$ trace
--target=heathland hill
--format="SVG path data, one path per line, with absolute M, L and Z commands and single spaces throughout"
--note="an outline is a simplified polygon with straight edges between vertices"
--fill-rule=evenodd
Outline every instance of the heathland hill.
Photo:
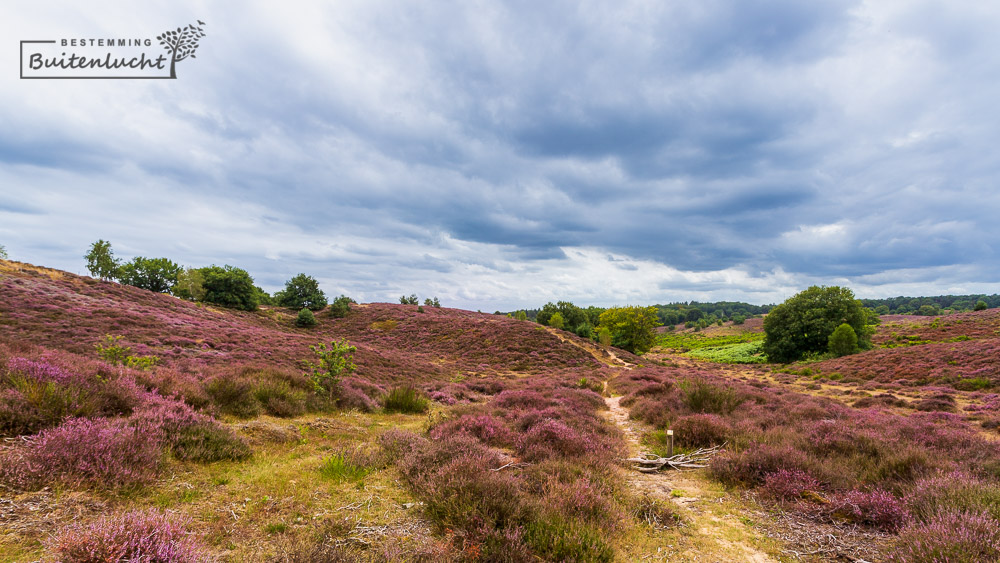
M 316 327 L 298 328 L 294 311 L 276 308 L 241 313 L 26 264 L 0 262 L 0 561 L 54 559 L 71 562 L 159 555 L 163 561 L 402 561 L 612 561 L 664 556 L 679 560 L 765 561 L 788 558 L 930 561 L 942 556 L 974 561 L 1000 558 L 1000 457 L 996 351 L 1000 318 L 995 310 L 929 319 L 886 319 L 874 339 L 876 349 L 848 357 L 789 366 L 725 364 L 714 343 L 748 352 L 761 341 L 752 324 L 691 335 L 664 334 L 661 347 L 642 358 L 527 321 L 445 308 L 373 303 L 352 305 L 343 319 L 318 311 Z M 703 470 L 639 475 L 625 458 L 639 452 L 663 456 L 671 449 L 687 456 L 707 448 Z M 320 357 L 313 349 L 322 343 L 342 353 Z

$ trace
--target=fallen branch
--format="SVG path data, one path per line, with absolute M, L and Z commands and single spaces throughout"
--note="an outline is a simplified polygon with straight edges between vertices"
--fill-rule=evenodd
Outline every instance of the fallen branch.
M 712 457 L 724 448 L 726 444 L 704 448 L 688 454 L 679 454 L 669 457 L 660 457 L 653 454 L 641 454 L 640 457 L 626 459 L 626 461 L 631 462 L 638 471 L 646 473 L 653 473 L 665 469 L 673 469 L 677 470 L 705 468 Z

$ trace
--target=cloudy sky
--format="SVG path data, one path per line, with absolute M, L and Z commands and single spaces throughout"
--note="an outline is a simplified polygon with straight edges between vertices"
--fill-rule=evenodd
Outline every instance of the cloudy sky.
M 535 306 L 557 299 L 600 305 L 719 300 L 775 303 L 812 284 L 848 285 L 861 297 L 1000 292 L 1000 109 L 1000 3 L 977 0 L 792 0 L 508 1 L 212 1 L 89 2 L 38 0 L 4 3 L 0 25 L 0 165 L 0 240 L 12 258 L 85 274 L 83 253 L 99 237 L 112 242 L 117 257 L 166 256 L 184 265 L 233 264 L 245 268 L 270 292 L 300 271 L 317 277 L 328 294 L 346 293 L 361 301 L 394 301 L 402 294 L 439 297 L 444 305 L 489 311 Z M 207 23 L 197 56 L 177 63 L 177 80 L 19 80 L 18 40 L 107 37 L 151 37 L 199 19 Z

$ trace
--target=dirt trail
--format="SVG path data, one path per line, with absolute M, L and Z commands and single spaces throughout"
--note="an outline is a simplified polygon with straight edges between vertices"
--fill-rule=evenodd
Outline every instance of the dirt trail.
M 723 497 L 707 489 L 712 486 L 703 474 L 703 470 L 688 472 L 671 471 L 653 474 L 630 472 L 627 479 L 632 488 L 655 498 L 675 503 L 690 520 L 690 529 L 699 536 L 689 547 L 678 546 L 661 554 L 669 560 L 680 561 L 746 561 L 756 563 L 768 563 L 778 561 L 747 542 L 748 531 L 745 525 L 731 514 L 718 514 Z M 621 428 L 628 444 L 630 457 L 641 452 L 640 433 L 636 422 L 629 419 L 627 409 L 620 404 L 622 397 L 605 397 L 608 408 L 607 418 Z
M 610 349 L 587 343 L 584 343 L 574 339 L 568 338 L 562 334 L 560 330 L 550 327 L 545 327 L 549 332 L 555 336 L 561 341 L 569 344 L 588 353 L 601 362 L 612 367 L 622 368 L 630 370 L 634 368 L 634 364 L 629 363 L 621 359 Z

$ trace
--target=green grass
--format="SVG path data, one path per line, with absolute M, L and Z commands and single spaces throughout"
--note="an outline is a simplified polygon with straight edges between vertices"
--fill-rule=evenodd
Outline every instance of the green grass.
M 763 338 L 755 341 L 694 349 L 686 354 L 687 356 L 719 363 L 740 364 L 749 364 L 766 363 L 767 359 L 763 351 Z
M 425 413 L 429 409 L 430 401 L 426 398 L 420 395 L 416 390 L 411 387 L 397 387 L 392 389 L 384 399 L 383 406 L 386 413 L 397 413 L 416 414 Z
M 351 482 L 360 482 L 371 470 L 367 468 L 353 465 L 342 452 L 331 456 L 325 459 L 320 467 L 320 473 L 324 478 L 340 482 L 348 481 Z
M 665 332 L 658 336 L 656 345 L 664 348 L 687 351 L 706 348 L 726 346 L 734 344 L 756 342 L 763 342 L 766 335 L 762 332 L 745 332 L 738 334 L 708 336 L 703 333 L 689 332 Z

